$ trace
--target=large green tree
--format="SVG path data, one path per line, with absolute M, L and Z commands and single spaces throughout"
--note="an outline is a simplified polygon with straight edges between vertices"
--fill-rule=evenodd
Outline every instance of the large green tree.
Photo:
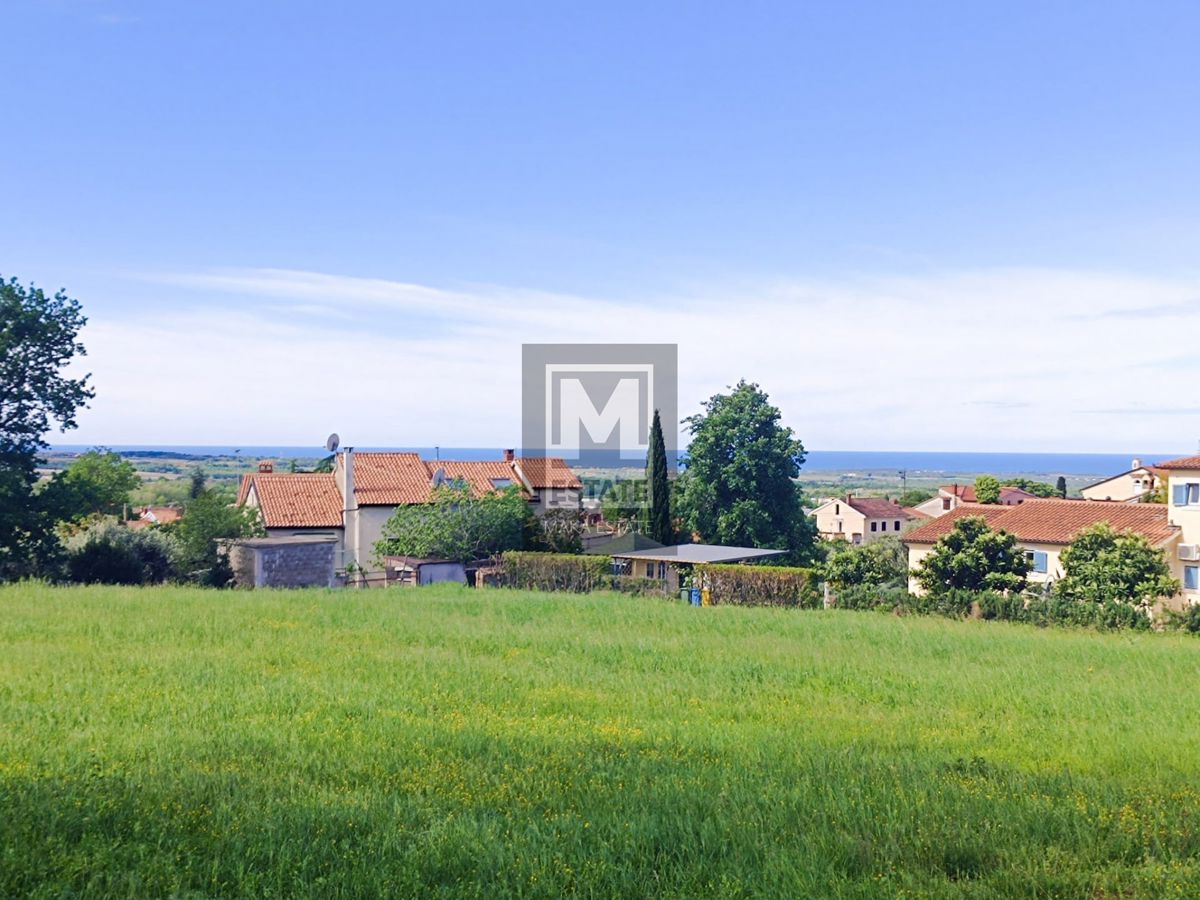
M 780 420 L 780 413 L 758 385 L 742 380 L 726 394 L 716 394 L 704 403 L 702 412 L 685 420 L 691 435 L 680 491 L 681 511 L 686 527 L 707 542 L 788 550 L 795 561 L 806 561 L 812 557 L 815 528 L 803 511 L 801 494 L 794 481 L 805 458 L 804 446 Z
M 652 539 L 665 545 L 673 543 L 674 535 L 671 514 L 671 495 L 668 477 L 665 443 L 659 411 L 655 409 L 649 437 L 649 448 L 647 462 L 647 482 L 649 495 L 648 524 L 647 534 Z
M 0 579 L 43 574 L 56 554 L 57 543 L 53 530 L 53 518 L 34 494 L 38 453 L 48 446 L 44 437 L 55 424 L 62 432 L 75 427 L 75 414 L 94 395 L 86 375 L 71 378 L 64 372 L 71 362 L 86 352 L 77 335 L 86 323 L 80 304 L 60 290 L 51 297 L 33 285 L 24 288 L 16 279 L 0 280 Z
M 94 449 L 80 455 L 62 472 L 55 475 L 41 490 L 42 500 L 49 513 L 58 521 L 76 521 L 95 514 L 108 515 L 120 514 L 129 501 L 131 492 L 141 485 L 141 480 L 132 464 L 116 453 L 105 449 Z
M 1101 603 L 1112 602 L 1139 605 L 1175 595 L 1181 589 L 1178 581 L 1172 577 L 1162 550 L 1152 546 L 1145 536 L 1132 532 L 1117 532 L 1107 523 L 1100 523 L 1081 531 L 1062 552 L 1060 558 L 1065 574 L 1055 585 L 1055 592 L 1063 598 Z
M 523 547 L 530 513 L 528 503 L 516 486 L 501 492 L 475 496 L 469 487 L 448 484 L 435 488 L 431 503 L 400 506 L 383 526 L 381 539 L 374 548 L 377 558 L 393 555 L 446 559 L 467 562 Z
M 936 542 L 932 551 L 922 561 L 914 577 L 929 594 L 937 595 L 952 590 L 982 591 L 987 590 L 1020 590 L 1024 588 L 1030 564 L 1013 535 L 992 530 L 983 517 L 965 517 L 955 522 L 951 531 Z

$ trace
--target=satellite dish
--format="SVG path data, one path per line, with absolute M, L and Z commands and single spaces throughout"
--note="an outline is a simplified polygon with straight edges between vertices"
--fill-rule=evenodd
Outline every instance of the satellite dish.
M 327 439 L 325 446 L 327 450 L 332 453 L 336 453 L 341 442 L 337 433 L 331 433 Z

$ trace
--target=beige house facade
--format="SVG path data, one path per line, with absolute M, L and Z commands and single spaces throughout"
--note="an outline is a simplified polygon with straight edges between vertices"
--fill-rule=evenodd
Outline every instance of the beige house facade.
M 830 540 L 844 540 L 854 544 L 865 544 L 886 536 L 899 536 L 908 526 L 911 521 L 919 517 L 910 510 L 900 507 L 897 502 L 879 498 L 865 498 L 849 495 L 825 501 L 812 512 L 820 537 Z
M 940 485 L 936 496 L 912 508 L 926 517 L 935 518 L 957 509 L 960 505 L 978 503 L 974 486 L 963 484 Z M 998 503 L 1002 506 L 1018 505 L 1030 499 L 1038 499 L 1035 495 L 1017 486 L 1002 486 Z
M 1143 465 L 1139 459 L 1133 459 L 1130 470 L 1081 488 L 1080 494 L 1085 500 L 1124 502 L 1141 502 L 1159 485 L 1159 477 L 1155 468 Z
M 1174 555 L 1173 568 L 1183 587 L 1183 597 L 1188 603 L 1200 603 L 1200 456 L 1190 456 L 1159 463 L 1156 468 L 1166 480 L 1167 507 L 1170 524 L 1180 530 L 1181 537 Z

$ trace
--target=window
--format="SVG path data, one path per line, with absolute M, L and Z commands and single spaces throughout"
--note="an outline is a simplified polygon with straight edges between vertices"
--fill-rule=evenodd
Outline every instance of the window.
M 1031 564 L 1031 572 L 1043 574 L 1048 573 L 1048 557 L 1047 553 L 1040 551 L 1026 551 L 1025 555 Z
M 512 486 L 513 482 L 511 479 L 505 478 L 494 478 L 490 480 L 494 489 L 501 490 Z
M 1175 506 L 1200 505 L 1200 483 L 1194 482 L 1192 483 L 1176 484 L 1172 486 L 1172 504 Z
M 1194 565 L 1184 566 L 1184 589 L 1193 591 L 1200 590 L 1200 566 Z
M 659 562 L 658 567 L 658 577 L 661 581 L 666 579 L 666 562 Z
M 951 509 L 951 499 L 948 497 L 944 497 L 942 500 L 942 510 L 947 511 Z
M 835 504 L 835 515 L 840 515 L 840 504 Z
M 899 531 L 901 530 L 901 523 L 898 519 L 896 522 L 895 520 L 894 530 L 898 532 Z
M 873 532 L 877 531 L 877 524 L 879 524 L 875 522 L 871 522 L 870 525 L 870 530 Z
M 646 577 L 651 578 L 654 576 L 654 565 L 651 561 L 646 564 Z

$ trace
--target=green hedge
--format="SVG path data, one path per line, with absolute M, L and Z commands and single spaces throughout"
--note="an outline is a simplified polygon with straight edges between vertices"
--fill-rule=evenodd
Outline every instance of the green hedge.
M 502 554 L 501 563 L 503 568 L 502 583 L 507 587 L 532 590 L 575 592 L 579 593 L 611 587 L 612 579 L 612 565 L 610 557 L 522 551 L 509 551 Z
M 978 613 L 982 619 L 1025 623 L 1041 627 L 1056 626 L 1078 626 L 1109 630 L 1129 629 L 1144 630 L 1152 626 L 1151 620 L 1138 606 L 1120 603 L 1096 603 L 1044 596 L 1035 592 L 1007 595 L 992 591 L 975 592 L 963 590 L 948 591 L 937 595 L 912 596 L 904 588 L 856 586 L 844 589 L 836 594 L 833 605 L 840 609 L 908 613 L 963 618 L 971 615 L 973 605 L 978 603 Z
M 811 570 L 796 567 L 753 565 L 698 564 L 693 569 L 693 583 L 709 590 L 709 602 L 714 605 L 732 605 L 816 608 L 821 606 L 821 599 L 816 589 Z

